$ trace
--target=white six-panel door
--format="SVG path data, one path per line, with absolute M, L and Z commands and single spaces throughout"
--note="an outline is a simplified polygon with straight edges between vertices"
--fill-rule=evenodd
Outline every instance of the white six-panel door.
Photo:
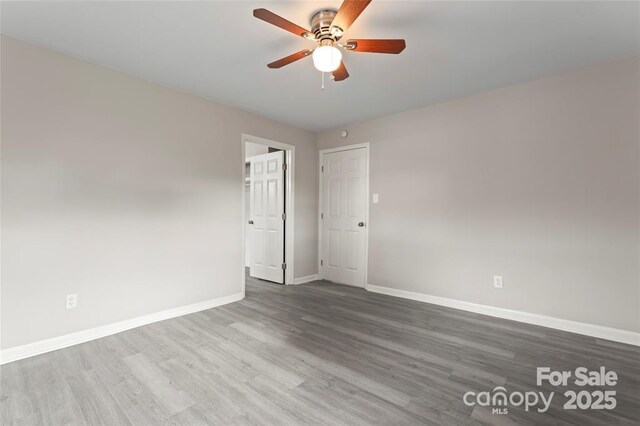
M 250 276 L 279 283 L 284 283 L 284 271 L 282 267 L 284 260 L 284 174 L 283 168 L 284 160 L 284 150 L 251 157 L 250 176 L 250 237 L 251 251 Z
M 321 274 L 323 278 L 335 282 L 360 287 L 365 287 L 366 265 L 366 236 L 365 232 L 367 193 L 367 154 L 365 148 L 354 149 L 323 154 L 322 187 L 322 231 Z

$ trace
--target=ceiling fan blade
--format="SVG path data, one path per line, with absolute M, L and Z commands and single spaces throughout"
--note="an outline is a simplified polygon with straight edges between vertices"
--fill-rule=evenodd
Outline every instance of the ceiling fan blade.
M 307 30 L 287 20 L 264 8 L 254 9 L 253 16 L 264 21 L 281 28 L 294 34 L 308 39 L 314 40 L 315 36 Z
M 306 49 L 295 53 L 268 64 L 267 66 L 273 69 L 277 69 L 289 64 L 306 57 L 310 55 L 314 51 Z
M 349 74 L 344 64 L 344 61 L 341 61 L 340 65 L 332 74 L 334 78 L 334 81 L 342 81 L 349 77 Z
M 352 39 L 347 41 L 346 49 L 358 52 L 380 53 L 393 54 L 397 54 L 403 51 L 406 47 L 406 43 L 404 39 Z
M 337 27 L 341 29 L 343 33 L 345 32 L 369 4 L 372 0 L 344 0 L 340 8 L 331 25 L 332 28 Z

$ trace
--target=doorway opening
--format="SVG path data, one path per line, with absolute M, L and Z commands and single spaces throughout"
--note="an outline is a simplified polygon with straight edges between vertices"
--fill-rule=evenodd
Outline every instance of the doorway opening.
M 242 195 L 243 204 L 242 266 L 243 292 L 248 279 L 281 284 L 293 284 L 294 240 L 294 192 L 295 150 L 294 146 L 250 135 L 242 135 L 243 178 Z

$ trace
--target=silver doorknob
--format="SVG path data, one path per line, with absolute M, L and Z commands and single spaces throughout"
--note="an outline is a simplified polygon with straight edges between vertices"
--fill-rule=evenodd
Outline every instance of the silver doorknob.
M 253 220 L 249 220 L 248 223 L 248 224 L 253 225 L 254 223 L 254 221 Z
M 365 225 L 365 223 L 363 222 L 359 222 L 358 225 L 360 227 L 364 227 Z

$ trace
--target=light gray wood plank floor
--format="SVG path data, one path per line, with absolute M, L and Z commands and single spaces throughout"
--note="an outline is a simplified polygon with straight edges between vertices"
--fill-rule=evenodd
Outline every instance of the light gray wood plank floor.
M 1 366 L 0 423 L 33 425 L 100 424 L 106 425 L 195 424 L 407 424 L 461 425 L 470 424 L 638 424 L 640 417 L 640 348 L 432 305 L 370 293 L 360 289 L 323 282 L 294 286 L 281 286 L 248 278 L 246 299 L 236 303 L 150 325 L 57 351 Z M 564 388 L 536 387 L 535 372 L 539 365 L 567 371 L 582 366 L 597 370 L 601 365 L 618 372 L 617 407 L 614 411 L 562 410 Z M 487 408 L 466 406 L 461 399 L 466 391 L 488 391 L 502 385 L 509 391 L 557 391 L 551 409 L 545 414 L 510 407 L 508 415 L 493 415 Z

